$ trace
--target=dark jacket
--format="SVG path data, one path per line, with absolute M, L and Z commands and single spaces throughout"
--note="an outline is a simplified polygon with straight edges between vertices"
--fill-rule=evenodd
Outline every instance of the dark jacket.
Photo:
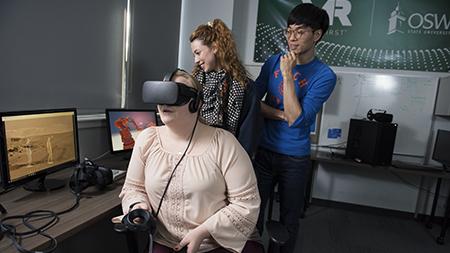
M 240 116 L 237 133 L 237 138 L 240 143 L 247 152 L 252 159 L 254 156 L 261 137 L 261 131 L 263 128 L 264 120 L 262 116 L 261 111 L 260 101 L 257 96 L 253 81 L 249 79 L 249 82 L 245 91 L 243 106 Z

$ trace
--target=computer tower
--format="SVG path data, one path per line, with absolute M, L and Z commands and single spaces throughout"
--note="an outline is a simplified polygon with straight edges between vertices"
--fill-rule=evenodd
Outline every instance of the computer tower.
M 391 164 L 397 128 L 397 124 L 381 122 L 371 121 L 364 119 L 351 119 L 348 136 L 346 150 L 346 157 L 349 158 L 354 159 L 359 162 L 375 165 L 389 165 Z

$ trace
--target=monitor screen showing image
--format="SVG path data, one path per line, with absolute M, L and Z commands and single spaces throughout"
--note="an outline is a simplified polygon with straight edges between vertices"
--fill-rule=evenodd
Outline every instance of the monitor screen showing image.
M 437 135 L 434 147 L 433 156 L 433 160 L 437 161 L 443 164 L 443 165 L 450 166 L 450 131 L 439 129 L 437 133 Z
M 41 177 L 41 183 L 45 184 L 44 180 L 46 175 L 63 168 L 71 167 L 77 164 L 79 160 L 76 109 L 58 109 L 56 110 L 48 110 L 0 113 L 1 122 L 0 125 L 1 155 L 2 161 L 1 166 L 3 187 L 6 188 L 24 183 Z M 59 182 L 58 187 L 64 186 L 64 182 Z M 41 190 L 45 190 L 45 185 L 41 185 Z
M 155 110 L 144 110 L 122 109 L 106 109 L 106 115 L 107 123 L 110 142 L 110 149 L 112 153 L 127 151 L 131 151 L 133 149 L 135 141 L 139 133 L 143 130 L 148 127 L 152 127 L 157 125 L 157 119 Z

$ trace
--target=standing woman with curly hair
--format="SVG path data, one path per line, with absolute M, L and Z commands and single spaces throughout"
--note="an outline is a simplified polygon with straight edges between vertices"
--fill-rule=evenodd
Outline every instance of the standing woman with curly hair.
M 193 74 L 198 81 L 202 84 L 203 102 L 200 112 L 200 116 L 204 122 L 212 126 L 220 127 L 233 133 L 250 156 L 253 156 L 257 145 L 259 130 L 263 126 L 257 125 L 262 123 L 262 117 L 260 117 L 260 105 L 253 91 L 253 81 L 249 78 L 246 70 L 240 61 L 237 52 L 236 45 L 230 30 L 221 19 L 216 19 L 211 22 L 198 26 L 193 32 L 190 37 L 191 47 L 195 63 Z

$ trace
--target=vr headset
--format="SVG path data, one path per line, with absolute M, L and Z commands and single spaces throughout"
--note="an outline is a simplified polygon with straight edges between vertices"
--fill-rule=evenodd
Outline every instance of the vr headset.
M 145 81 L 143 87 L 143 102 L 148 103 L 164 105 L 175 106 L 181 106 L 187 104 L 191 100 L 197 101 L 198 97 L 198 93 L 196 89 L 189 87 L 184 84 L 171 81 Z
M 367 114 L 367 119 L 374 121 L 385 123 L 392 123 L 393 119 L 393 115 L 391 114 L 386 113 L 386 112 L 387 111 L 383 110 L 370 109 Z M 381 111 L 379 112 L 372 112 L 374 111 Z

